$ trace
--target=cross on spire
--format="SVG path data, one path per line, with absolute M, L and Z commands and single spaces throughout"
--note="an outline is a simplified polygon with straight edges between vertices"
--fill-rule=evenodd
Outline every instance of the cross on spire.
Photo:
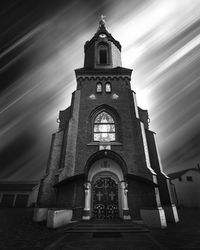
M 105 22 L 105 18 L 107 17 L 102 14 L 101 16 L 101 20 Z
M 102 14 L 101 16 L 101 20 L 99 22 L 99 27 L 104 26 L 105 26 L 105 18 L 107 17 Z

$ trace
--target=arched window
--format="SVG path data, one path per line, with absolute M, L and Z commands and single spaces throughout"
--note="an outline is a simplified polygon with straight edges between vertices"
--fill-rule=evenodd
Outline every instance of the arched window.
M 106 142 L 115 141 L 116 139 L 116 128 L 114 120 L 110 114 L 104 111 L 97 115 L 97 116 L 94 121 L 93 134 L 94 132 L 94 141 Z
M 105 45 L 100 45 L 98 49 L 99 53 L 99 64 L 108 64 L 108 47 Z
M 111 93 L 111 84 L 107 82 L 105 85 L 105 91 L 109 93 L 110 91 Z
M 98 82 L 96 86 L 96 90 L 98 93 L 102 92 L 102 85 L 99 81 L 99 84 Z

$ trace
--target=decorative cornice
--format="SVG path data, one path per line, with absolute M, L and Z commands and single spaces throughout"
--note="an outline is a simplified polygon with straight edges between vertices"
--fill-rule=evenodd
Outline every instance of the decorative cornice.
M 121 67 L 115 67 L 117 68 L 107 69 L 92 69 L 84 68 L 76 69 L 75 72 L 77 80 L 81 79 L 96 80 L 122 79 L 126 79 L 129 80 L 131 79 L 132 69 L 125 68 Z
M 123 74 L 127 74 L 131 75 L 132 71 L 132 69 L 121 67 L 117 67 L 113 68 L 100 68 L 96 69 L 90 68 L 83 68 L 75 69 L 75 71 L 76 75 L 85 74 L 91 75 L 95 74 L 98 75 L 96 74 L 100 75 L 103 74 L 110 75 L 114 74 L 115 75 Z
M 94 76 L 86 75 L 84 76 L 79 76 L 77 77 L 77 81 L 81 81 L 85 80 L 90 81 L 106 81 L 119 80 L 123 80 L 130 81 L 131 79 L 131 77 L 129 76 L 125 76 L 127 75 L 121 76 L 121 75 L 119 76 L 115 75 L 107 77 L 105 76 L 98 76 L 92 75 Z

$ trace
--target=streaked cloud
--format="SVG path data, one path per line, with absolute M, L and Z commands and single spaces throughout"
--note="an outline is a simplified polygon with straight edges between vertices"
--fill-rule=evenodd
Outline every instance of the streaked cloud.
M 132 87 L 136 92 L 139 106 L 150 111 L 151 129 L 157 132 L 158 141 L 164 168 L 168 173 L 177 168 L 193 167 L 199 160 L 198 143 L 200 116 L 199 118 L 200 92 L 199 77 L 200 19 L 199 14 L 200 4 L 199 0 L 192 0 L 176 1 L 172 0 L 124 1 L 103 1 L 99 3 L 92 1 L 85 2 L 76 0 L 65 3 L 57 3 L 50 1 L 48 6 L 41 3 L 37 10 L 30 5 L 16 1 L 13 5 L 8 5 L 0 14 L 8 23 L 1 34 L 2 42 L 0 46 L 1 87 L 0 100 L 0 136 L 1 140 L 0 151 L 5 156 L 1 162 L 1 178 L 20 179 L 38 179 L 44 173 L 50 144 L 51 134 L 57 130 L 58 125 L 56 121 L 59 111 L 69 107 L 71 99 L 71 94 L 76 88 L 74 69 L 83 67 L 84 43 L 91 38 L 97 29 L 100 14 L 105 13 L 109 32 L 122 44 L 122 51 L 123 67 L 133 68 Z M 29 143 L 29 150 L 23 152 L 15 150 L 11 145 L 20 145 L 25 141 Z M 16 159 L 11 162 L 5 159 L 12 147 L 11 158 Z M 12 20 L 5 19 L 8 14 L 12 16 Z

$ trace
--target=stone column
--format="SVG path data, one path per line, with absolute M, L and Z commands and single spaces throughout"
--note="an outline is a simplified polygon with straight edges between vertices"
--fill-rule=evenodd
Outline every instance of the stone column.
M 121 190 L 122 206 L 122 215 L 124 220 L 129 220 L 131 219 L 128 206 L 128 201 L 127 196 L 128 190 L 128 186 L 127 182 L 123 181 L 121 183 Z
M 90 182 L 86 182 L 84 185 L 85 197 L 85 205 L 84 207 L 82 219 L 85 220 L 89 220 L 91 217 L 91 184 Z

